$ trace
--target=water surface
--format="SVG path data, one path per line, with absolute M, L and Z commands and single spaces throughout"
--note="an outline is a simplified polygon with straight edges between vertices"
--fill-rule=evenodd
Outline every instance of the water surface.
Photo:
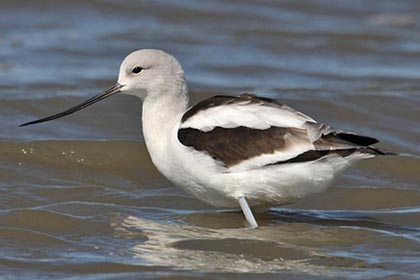
M 180 1 L 4 1 L 0 2 L 0 245 L 0 270 L 4 278 L 169 279 L 366 279 L 420 279 L 420 159 L 407 157 L 388 157 L 366 161 L 345 173 L 330 191 L 256 215 L 262 228 L 249 231 L 240 212 L 211 208 L 178 189 L 160 175 L 151 163 L 142 138 L 140 125 L 141 103 L 133 97 L 121 96 L 108 99 L 75 115 L 37 126 L 17 128 L 18 124 L 57 112 L 77 103 L 115 83 L 120 61 L 131 51 L 142 48 L 160 48 L 174 54 L 185 68 L 193 103 L 215 94 L 235 94 L 247 91 L 280 100 L 324 122 L 340 128 L 382 139 L 381 147 L 401 153 L 420 154 L 420 59 L 419 4 L 415 1 Z

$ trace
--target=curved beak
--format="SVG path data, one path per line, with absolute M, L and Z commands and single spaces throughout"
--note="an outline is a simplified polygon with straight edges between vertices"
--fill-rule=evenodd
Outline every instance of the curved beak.
M 91 98 L 76 106 L 70 108 L 62 112 L 43 118 L 28 122 L 20 125 L 19 127 L 45 122 L 59 118 L 74 113 L 91 105 L 101 100 L 106 98 L 119 92 L 123 86 L 121 84 L 117 83 L 115 85 Z

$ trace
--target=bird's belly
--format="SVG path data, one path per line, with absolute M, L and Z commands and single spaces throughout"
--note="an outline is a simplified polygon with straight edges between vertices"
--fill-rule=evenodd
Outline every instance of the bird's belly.
M 331 186 L 335 177 L 351 164 L 341 157 L 327 157 L 310 162 L 271 165 L 239 172 L 231 172 L 227 169 L 219 165 L 209 156 L 194 151 L 178 144 L 171 147 L 177 147 L 166 162 L 166 167 L 160 171 L 176 185 L 189 192 L 202 201 L 216 207 L 238 208 L 238 197 L 245 197 L 250 205 L 259 207 L 272 206 L 291 202 L 309 195 L 325 191 Z
M 209 174 L 200 178 L 195 174 L 191 173 L 193 170 L 178 172 L 176 176 L 167 176 L 173 183 L 190 193 L 205 203 L 218 207 L 238 208 L 238 198 L 242 196 L 247 198 L 249 205 L 256 207 L 260 207 L 273 206 L 292 202 L 309 195 L 325 191 L 332 184 L 336 174 L 333 170 L 324 170 L 320 173 L 315 172 L 309 168 L 306 173 L 301 164 L 297 164 L 293 166 L 282 167 L 276 166 L 242 172 L 228 173 L 216 173 Z

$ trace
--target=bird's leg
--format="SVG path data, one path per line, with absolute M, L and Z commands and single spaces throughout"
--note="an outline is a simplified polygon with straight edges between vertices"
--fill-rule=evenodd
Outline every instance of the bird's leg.
M 239 203 L 243 213 L 248 223 L 250 224 L 251 228 L 257 228 L 258 226 L 258 225 L 252 212 L 245 198 L 246 197 L 239 197 Z

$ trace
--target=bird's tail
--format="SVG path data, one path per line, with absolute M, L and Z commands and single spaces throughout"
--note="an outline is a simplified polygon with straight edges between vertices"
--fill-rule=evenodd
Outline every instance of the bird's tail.
M 364 153 L 365 151 L 367 152 L 376 155 L 396 156 L 401 155 L 401 154 L 396 153 L 387 151 L 387 150 L 375 147 L 370 147 L 370 146 L 362 149 L 361 149 Z

